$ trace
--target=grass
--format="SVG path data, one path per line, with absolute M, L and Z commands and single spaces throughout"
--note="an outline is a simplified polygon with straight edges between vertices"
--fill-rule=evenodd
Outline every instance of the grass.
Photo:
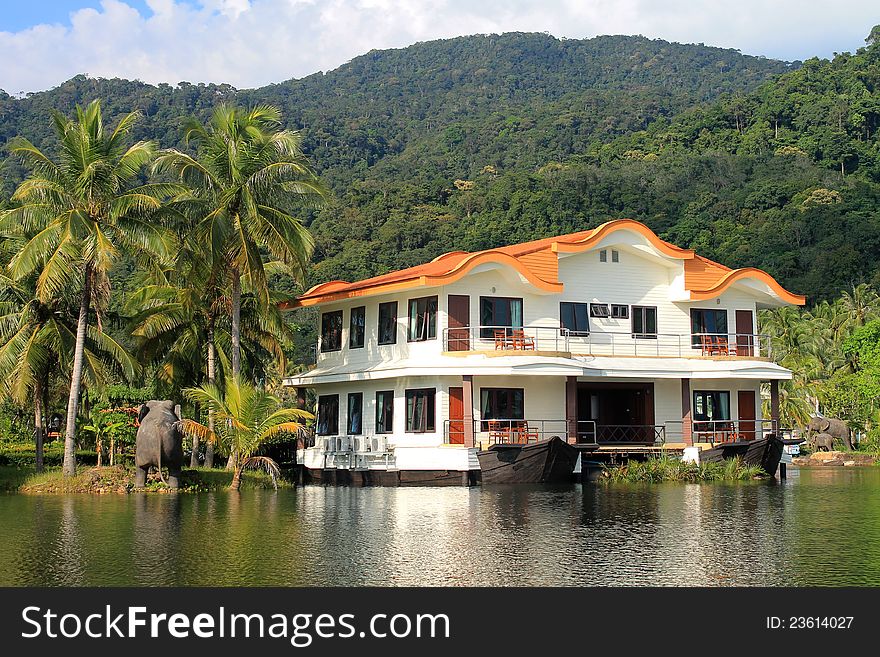
M 64 479 L 60 467 L 51 467 L 40 473 L 36 473 L 32 465 L 23 467 L 13 466 L 0 466 L 0 491 L 45 494 L 92 493 L 98 494 L 107 493 L 127 494 L 136 490 L 133 485 L 134 473 L 132 468 L 120 465 L 99 467 L 79 466 L 75 477 Z M 183 471 L 180 492 L 204 492 L 222 490 L 228 487 L 232 479 L 232 472 L 216 469 L 197 468 Z M 241 490 L 273 489 L 271 478 L 265 472 L 243 472 Z M 153 473 L 143 490 L 147 492 L 166 493 L 173 491 Z M 279 479 L 278 488 L 293 487 L 290 482 Z
M 726 460 L 722 463 L 710 463 L 698 464 L 664 456 L 656 458 L 650 458 L 644 461 L 630 461 L 623 465 L 614 467 L 606 467 L 603 474 L 608 481 L 616 483 L 645 483 L 676 482 L 746 481 L 765 476 L 760 467 L 746 465 L 738 458 Z

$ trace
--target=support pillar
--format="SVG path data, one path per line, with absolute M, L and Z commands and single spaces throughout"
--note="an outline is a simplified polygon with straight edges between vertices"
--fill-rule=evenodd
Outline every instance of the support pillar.
M 577 422 L 578 418 L 577 407 L 577 376 L 569 376 L 566 378 L 565 399 L 565 414 L 568 442 L 573 444 L 577 443 L 578 433 L 578 429 Z
M 779 380 L 770 380 L 770 418 L 772 422 L 772 427 L 773 431 L 778 433 L 779 429 L 780 415 Z
M 463 417 L 464 447 L 475 447 L 474 421 L 473 412 L 474 407 L 473 400 L 473 375 L 462 375 L 463 409 Z
M 688 446 L 693 446 L 693 431 L 691 401 L 692 397 L 691 393 L 690 378 L 681 378 L 681 397 L 682 423 L 683 441 Z

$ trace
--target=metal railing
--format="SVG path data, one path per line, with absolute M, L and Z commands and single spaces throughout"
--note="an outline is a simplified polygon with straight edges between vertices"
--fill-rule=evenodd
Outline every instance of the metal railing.
M 684 334 L 613 332 L 606 331 L 574 332 L 564 328 L 540 326 L 514 327 L 493 326 L 447 328 L 443 330 L 443 351 L 542 351 L 565 352 L 581 355 L 606 356 L 677 357 L 771 357 L 770 337 L 762 334 L 718 333 L 688 333 Z
M 690 439 L 695 443 L 709 443 L 713 446 L 736 442 L 744 442 L 764 437 L 771 434 L 781 437 L 790 437 L 791 430 L 779 427 L 777 421 L 763 418 L 752 420 L 702 420 L 696 419 L 691 421 Z M 681 441 L 686 438 L 683 421 L 667 421 L 667 434 Z
M 445 328 L 443 332 L 443 351 L 550 351 L 563 352 L 568 351 L 568 330 L 555 327 L 536 326 L 524 327 L 495 326 L 481 326 L 477 327 L 467 327 Z
M 614 425 L 600 424 L 597 428 L 596 443 L 601 444 L 657 445 L 663 445 L 666 441 L 666 425 L 628 425 L 624 424 Z
M 572 422 L 562 419 L 520 419 L 501 418 L 497 419 L 472 419 L 474 444 L 524 444 L 541 442 L 557 437 L 572 444 L 594 445 L 597 432 L 595 421 L 582 421 Z M 445 420 L 444 425 L 444 444 L 465 444 L 465 420 Z

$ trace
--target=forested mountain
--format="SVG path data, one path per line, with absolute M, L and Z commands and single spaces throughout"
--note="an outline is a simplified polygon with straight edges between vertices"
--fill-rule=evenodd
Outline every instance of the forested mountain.
M 352 279 L 422 262 L 452 248 L 474 249 L 592 227 L 610 218 L 626 216 L 643 220 L 665 237 L 734 266 L 755 265 L 769 270 L 788 286 L 815 299 L 829 297 L 853 283 L 877 278 L 880 243 L 878 146 L 880 50 L 874 40 L 858 52 L 794 65 L 720 49 L 630 37 L 560 40 L 539 33 L 468 37 L 418 44 L 405 49 L 371 52 L 333 71 L 254 90 L 211 85 L 150 86 L 137 82 L 75 78 L 51 91 L 17 99 L 0 96 L 0 140 L 19 133 L 51 149 L 49 109 L 69 113 L 75 103 L 102 97 L 108 120 L 134 108 L 144 112 L 134 136 L 158 139 L 163 146 L 180 146 L 180 119 L 192 113 L 203 119 L 219 101 L 277 104 L 291 126 L 303 129 L 306 150 L 336 196 L 324 210 L 306 219 L 319 242 L 310 283 L 335 278 Z M 2 167 L 3 192 L 6 196 L 23 173 L 8 161 Z M 116 277 L 124 286 L 126 271 Z

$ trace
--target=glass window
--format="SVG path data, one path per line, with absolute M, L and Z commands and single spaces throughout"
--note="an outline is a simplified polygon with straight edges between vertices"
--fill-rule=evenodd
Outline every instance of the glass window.
M 358 435 L 362 434 L 362 416 L 363 392 L 348 393 L 347 433 L 350 435 Z
M 629 316 L 629 306 L 620 304 L 611 304 L 611 317 L 618 319 L 627 319 Z
M 342 325 L 342 311 L 336 311 L 323 313 L 321 317 L 321 352 L 329 352 L 341 350 Z
M 351 308 L 350 314 L 349 348 L 360 348 L 364 347 L 365 331 L 365 306 Z
M 610 316 L 610 313 L 608 304 L 600 303 L 590 303 L 590 316 L 593 317 L 606 318 Z
M 376 393 L 376 424 L 375 433 L 393 433 L 393 419 L 394 397 L 393 391 L 380 391 Z
M 406 402 L 406 431 L 417 433 L 431 432 L 435 431 L 435 388 L 430 388 L 422 389 L 406 390 L 405 394 Z
M 706 424 L 700 425 L 699 422 L 714 422 L 730 420 L 730 393 L 726 391 L 693 391 L 693 412 L 694 430 L 699 431 L 705 431 L 712 430 L 713 426 Z
M 607 250 L 604 249 L 599 251 L 599 258 L 600 262 L 604 263 L 607 262 Z
M 611 251 L 612 257 L 612 262 L 614 263 L 618 263 L 619 261 L 619 253 L 616 249 Z
M 727 336 L 727 311 L 715 309 L 691 309 L 692 337 L 692 347 L 701 347 L 703 343 L 703 339 L 705 335 Z
M 588 303 L 560 302 L 560 324 L 563 329 L 568 329 L 572 335 L 587 335 L 589 332 Z
M 318 397 L 318 409 L 316 427 L 316 434 L 321 435 L 338 435 L 339 395 L 323 395 Z
M 524 419 L 524 394 L 523 389 L 503 388 L 481 388 L 481 419 Z
M 397 310 L 398 304 L 395 300 L 394 302 L 380 303 L 378 317 L 378 344 L 383 345 L 392 344 L 396 343 L 397 331 Z
M 480 318 L 481 330 L 481 338 L 490 339 L 494 337 L 493 331 L 498 327 L 523 328 L 523 300 L 519 298 L 495 297 L 480 297 Z
M 632 306 L 632 329 L 633 337 L 640 338 L 657 339 L 657 308 L 645 306 Z
M 436 338 L 436 321 L 438 301 L 438 296 L 434 296 L 409 300 L 408 317 L 408 341 L 423 341 Z

